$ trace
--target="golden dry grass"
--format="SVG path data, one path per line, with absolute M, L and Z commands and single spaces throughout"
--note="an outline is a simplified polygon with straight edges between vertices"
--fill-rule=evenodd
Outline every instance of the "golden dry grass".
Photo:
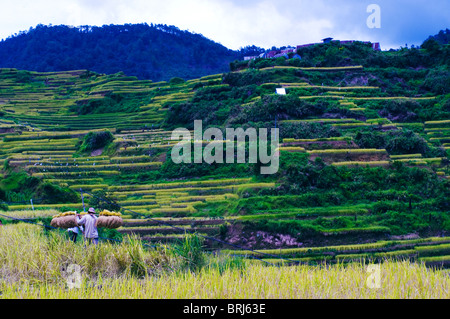
M 427 268 L 419 263 L 386 261 L 377 265 L 374 272 L 370 272 L 369 264 L 360 263 L 329 265 L 320 267 L 306 266 L 267 266 L 249 262 L 243 267 L 228 267 L 220 268 L 211 263 L 195 273 L 185 270 L 176 270 L 176 257 L 168 255 L 165 250 L 145 251 L 138 242 L 117 245 L 102 243 L 98 246 L 89 246 L 85 249 L 82 244 L 72 244 L 56 233 L 46 234 L 36 226 L 21 224 L 3 226 L 0 231 L 0 289 L 3 299 L 17 298 L 36 299 L 120 299 L 124 298 L 141 299 L 324 299 L 450 299 L 450 278 L 448 272 Z M 78 286 L 72 287 L 68 285 L 69 276 L 65 270 L 70 263 L 80 265 Z M 137 257 L 149 270 L 144 277 L 132 276 L 133 259 Z
M 138 299 L 300 299 L 449 299 L 450 277 L 444 272 L 431 270 L 424 267 L 406 262 L 388 262 L 380 265 L 380 288 L 370 284 L 370 274 L 366 265 L 354 263 L 345 267 L 341 265 L 327 268 L 316 268 L 303 266 L 273 267 L 250 265 L 243 271 L 231 269 L 221 273 L 216 269 L 206 268 L 195 274 L 190 272 L 165 274 L 159 277 L 151 277 L 141 280 L 135 278 L 119 279 L 102 279 L 100 289 L 96 289 L 96 284 L 84 282 L 81 288 L 67 289 L 64 283 L 45 285 L 34 285 L 30 282 L 2 285 L 3 298 L 22 298 L 81 299 L 86 298 L 105 299 L 127 298 Z

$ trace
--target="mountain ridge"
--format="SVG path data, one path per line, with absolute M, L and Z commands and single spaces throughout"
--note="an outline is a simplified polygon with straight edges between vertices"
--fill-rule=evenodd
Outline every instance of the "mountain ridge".
M 112 74 L 120 72 L 143 79 L 150 79 L 154 81 L 168 80 L 173 77 L 180 77 L 186 79 L 197 78 L 206 75 L 229 71 L 229 63 L 238 58 L 240 53 L 229 49 L 220 44 L 208 39 L 202 35 L 180 30 L 176 27 L 159 24 L 125 24 L 121 25 L 88 26 L 72 27 L 64 25 L 52 26 L 38 25 L 34 28 L 30 28 L 27 32 L 21 32 L 0 42 L 0 68 L 15 68 L 41 72 L 58 71 L 67 71 L 77 69 L 88 69 L 99 73 Z

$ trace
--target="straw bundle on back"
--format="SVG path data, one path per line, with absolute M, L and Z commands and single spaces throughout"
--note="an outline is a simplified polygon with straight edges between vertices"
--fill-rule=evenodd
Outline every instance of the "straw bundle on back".
M 120 213 L 113 212 L 107 211 L 109 210 L 104 210 L 98 215 L 100 215 L 97 221 L 97 227 L 101 227 L 106 228 L 113 229 L 121 227 L 123 225 L 123 221 Z
M 76 216 L 76 212 L 66 212 L 54 216 L 50 224 L 53 227 L 63 228 L 66 229 L 74 227 L 78 226 L 77 225 Z

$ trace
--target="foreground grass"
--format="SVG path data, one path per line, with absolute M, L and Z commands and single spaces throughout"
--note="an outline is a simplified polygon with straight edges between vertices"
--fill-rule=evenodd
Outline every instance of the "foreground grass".
M 42 209 L 40 210 L 25 210 L 9 211 L 3 214 L 19 219 L 27 219 L 43 217 L 41 218 L 50 217 L 51 217 L 61 212 L 55 209 Z
M 362 265 L 354 264 L 347 267 L 332 267 L 325 269 L 302 267 L 270 267 L 251 265 L 245 271 L 229 270 L 221 272 L 216 269 L 206 268 L 197 273 L 190 272 L 150 277 L 144 279 L 130 278 L 114 279 L 110 278 L 101 280 L 95 283 L 83 282 L 80 288 L 67 289 L 66 283 L 38 284 L 28 281 L 1 285 L 2 298 L 46 298 L 81 299 L 85 298 L 112 299 L 118 298 L 147 299 L 248 299 L 301 299 L 311 298 L 316 299 L 328 298 L 335 299 L 404 299 L 408 298 L 423 299 L 449 299 L 450 280 L 448 275 L 442 272 L 429 270 L 424 267 L 403 262 L 401 263 L 384 263 L 381 267 L 381 284 L 379 289 L 367 287 L 368 274 Z
M 181 298 L 224 299 L 252 299 L 343 298 L 350 299 L 393 298 L 398 299 L 411 298 L 422 299 L 433 298 L 446 299 L 450 298 L 450 277 L 448 272 L 430 269 L 420 265 L 407 262 L 395 262 L 387 261 L 379 265 L 379 288 L 369 287 L 371 275 L 366 265 L 358 263 L 323 267 L 300 266 L 286 267 L 270 267 L 251 263 L 237 267 L 228 260 L 222 262 L 219 257 L 213 257 L 201 268 L 193 272 L 182 267 L 182 258 L 173 254 L 168 250 L 144 249 L 140 243 L 135 240 L 117 245 L 104 243 L 98 246 L 85 249 L 83 245 L 62 241 L 63 236 L 46 234 L 35 226 L 19 224 L 4 226 L 0 231 L 0 289 L 2 298 L 51 299 L 115 298 L 150 299 L 177 299 Z M 78 287 L 69 287 L 68 280 L 73 275 L 67 273 L 67 266 L 70 262 L 80 266 L 80 278 Z

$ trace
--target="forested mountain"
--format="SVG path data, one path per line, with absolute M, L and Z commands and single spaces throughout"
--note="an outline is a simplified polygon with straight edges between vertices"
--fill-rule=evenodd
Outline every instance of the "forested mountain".
M 439 33 L 433 36 L 431 36 L 426 40 L 432 39 L 436 40 L 439 44 L 449 44 L 450 42 L 450 31 L 448 28 L 444 31 L 445 30 L 440 30 Z
M 99 73 L 112 74 L 122 72 L 126 75 L 156 81 L 169 80 L 174 77 L 180 77 L 187 80 L 218 73 L 225 73 L 232 70 L 240 65 L 247 65 L 248 61 L 242 61 L 244 56 L 258 55 L 266 50 L 254 45 L 249 45 L 237 51 L 230 50 L 220 44 L 206 38 L 202 35 L 181 30 L 174 26 L 145 24 L 135 24 L 73 27 L 64 25 L 54 26 L 39 25 L 26 31 L 15 34 L 0 42 L 0 68 L 13 68 L 32 71 L 45 72 L 85 69 Z M 359 64 L 368 67 L 431 67 L 435 65 L 445 64 L 449 57 L 449 47 L 443 46 L 449 42 L 450 30 L 446 29 L 427 39 L 422 46 L 433 54 L 425 54 L 417 48 L 411 50 L 401 49 L 395 57 L 372 50 L 370 46 L 346 46 L 349 50 L 338 51 L 340 41 L 334 41 L 332 45 L 319 44 L 300 49 L 301 60 L 294 60 L 296 66 L 309 67 L 342 66 Z M 272 63 L 267 58 L 262 63 Z
M 26 32 L 19 33 L 0 42 L 0 68 L 10 67 L 35 71 L 62 71 L 78 69 L 88 69 L 96 72 L 110 74 L 122 72 L 130 76 L 136 76 L 141 79 L 150 79 L 154 81 L 167 80 L 175 76 L 186 79 L 197 78 L 205 75 L 229 71 L 229 63 L 238 58 L 238 53 L 210 40 L 199 34 L 194 34 L 168 25 L 127 24 L 123 25 L 105 25 L 101 27 L 91 26 L 71 27 L 63 25 L 55 26 L 38 25 Z

